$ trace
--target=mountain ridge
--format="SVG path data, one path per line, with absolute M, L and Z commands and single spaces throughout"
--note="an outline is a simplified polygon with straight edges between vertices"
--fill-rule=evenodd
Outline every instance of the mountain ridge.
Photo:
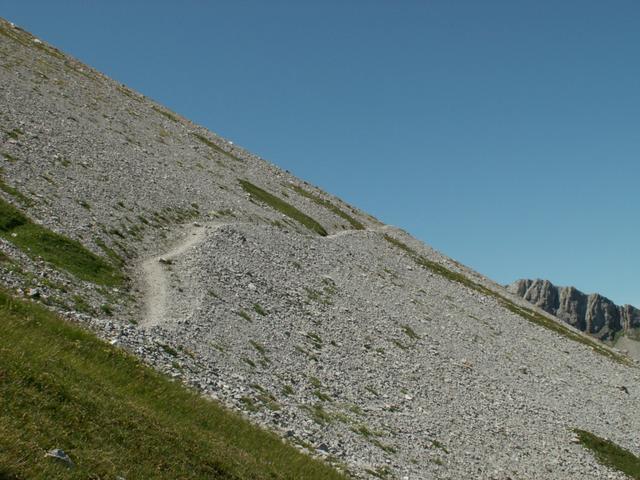
M 165 373 L 281 435 L 284 440 L 361 478 L 474 478 L 506 480 L 510 478 L 626 478 L 600 462 L 576 440 L 576 430 L 592 432 L 639 454 L 637 439 L 638 368 L 630 359 L 571 328 L 480 274 L 443 255 L 399 229 L 385 224 L 81 64 L 5 21 L 0 21 L 1 80 L 0 149 L 3 173 L 0 199 L 28 216 L 33 225 L 71 240 L 122 271 L 122 283 L 112 286 L 83 279 L 15 240 L 23 231 L 8 228 L 0 239 L 0 282 L 15 293 L 44 304 Z M 154 288 L 144 271 L 145 262 L 152 262 L 164 305 L 160 312 L 148 313 L 149 291 Z M 194 228 L 202 238 L 190 243 Z
M 521 297 L 582 331 L 589 333 L 603 340 L 614 340 L 618 333 L 634 334 L 640 326 L 640 310 L 631 305 L 617 305 L 612 301 L 598 293 L 586 294 L 573 287 L 557 287 L 548 280 L 536 279 L 520 279 L 509 285 L 507 289 Z

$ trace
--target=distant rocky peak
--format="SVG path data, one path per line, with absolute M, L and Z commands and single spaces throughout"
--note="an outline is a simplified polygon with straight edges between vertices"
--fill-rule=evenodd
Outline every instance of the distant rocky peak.
M 617 306 L 614 302 L 598 293 L 586 294 L 572 286 L 566 287 L 557 287 L 548 280 L 538 279 L 520 279 L 507 286 L 508 290 L 571 325 L 579 329 L 604 340 L 611 340 L 617 332 L 622 331 L 626 332 L 640 328 L 640 310 L 630 305 Z

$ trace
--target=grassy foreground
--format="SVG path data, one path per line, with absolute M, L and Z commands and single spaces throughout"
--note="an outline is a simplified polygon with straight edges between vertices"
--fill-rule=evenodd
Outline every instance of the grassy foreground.
M 256 427 L 232 413 L 158 374 L 130 355 L 99 340 L 93 335 L 60 319 L 39 305 L 16 299 L 0 290 L 0 480 L 63 479 L 113 479 L 119 476 L 128 479 L 346 479 L 330 467 L 300 453 L 272 434 Z M 44 455 L 53 448 L 63 449 L 77 466 L 71 469 Z

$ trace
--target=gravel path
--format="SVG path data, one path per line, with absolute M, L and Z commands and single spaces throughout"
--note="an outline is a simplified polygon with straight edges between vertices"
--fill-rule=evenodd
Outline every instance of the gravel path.
M 188 227 L 178 243 L 169 250 L 162 254 L 153 256 L 143 261 L 140 265 L 138 274 L 144 287 L 144 314 L 140 325 L 145 328 L 153 326 L 171 323 L 171 316 L 166 304 L 170 301 L 169 294 L 169 280 L 167 271 L 176 259 L 193 249 L 205 239 L 207 232 L 225 225 L 232 225 L 240 222 L 211 222 L 204 225 L 196 224 Z M 368 231 L 380 232 L 388 230 L 391 226 L 385 225 L 380 227 L 373 227 L 363 230 L 344 230 L 327 236 L 326 239 L 333 239 L 348 235 L 356 235 Z
M 165 323 L 169 320 L 167 310 L 168 286 L 167 269 L 175 259 L 186 253 L 205 238 L 206 229 L 199 225 L 188 228 L 183 238 L 175 247 L 161 255 L 155 256 L 146 260 L 141 264 L 140 271 L 145 287 L 144 303 L 145 302 L 144 314 L 141 326 L 148 327 Z M 214 223 L 207 226 L 216 228 L 222 225 L 222 223 Z

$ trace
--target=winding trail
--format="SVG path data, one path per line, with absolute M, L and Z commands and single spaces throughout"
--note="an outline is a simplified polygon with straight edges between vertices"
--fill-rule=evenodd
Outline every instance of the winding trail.
M 216 228 L 223 224 L 208 224 L 201 226 L 193 226 L 187 230 L 186 234 L 182 241 L 173 248 L 163 254 L 149 258 L 141 264 L 141 268 L 143 280 L 146 285 L 144 314 L 141 326 L 148 327 L 163 323 L 167 315 L 168 281 L 165 264 L 182 255 L 192 248 L 196 246 L 204 240 L 206 234 L 207 228 Z
M 162 254 L 148 258 L 141 263 L 140 268 L 142 281 L 145 286 L 144 295 L 144 313 L 140 325 L 145 328 L 162 324 L 168 322 L 168 315 L 167 300 L 169 296 L 169 283 L 167 267 L 173 260 L 187 253 L 190 249 L 194 248 L 204 240 L 208 232 L 225 225 L 233 225 L 234 223 L 213 222 L 189 227 L 180 242 L 171 249 Z M 352 235 L 368 231 L 375 231 L 380 232 L 392 228 L 387 225 L 370 228 L 363 230 L 342 230 L 323 238 L 332 239 L 346 235 Z

